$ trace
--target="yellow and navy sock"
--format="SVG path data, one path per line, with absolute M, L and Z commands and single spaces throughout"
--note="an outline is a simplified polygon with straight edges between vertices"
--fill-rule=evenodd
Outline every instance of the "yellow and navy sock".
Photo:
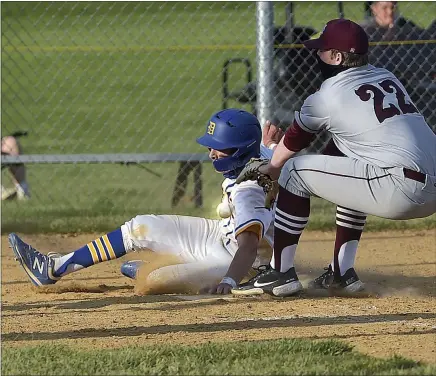
M 121 229 L 118 229 L 100 237 L 73 252 L 61 257 L 55 260 L 54 276 L 63 276 L 70 273 L 104 261 L 114 260 L 126 254 Z

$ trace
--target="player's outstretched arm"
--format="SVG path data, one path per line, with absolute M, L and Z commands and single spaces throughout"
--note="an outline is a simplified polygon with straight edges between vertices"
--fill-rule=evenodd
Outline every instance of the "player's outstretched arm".
M 283 166 L 295 153 L 295 151 L 289 150 L 284 144 L 284 138 L 282 138 L 278 145 L 275 149 L 274 153 L 269 164 L 259 169 L 260 172 L 269 175 L 273 180 L 277 180 L 280 175 L 281 170 Z
M 256 258 L 259 244 L 259 236 L 258 232 L 254 232 L 248 229 L 237 236 L 238 249 L 233 259 L 225 276 L 217 286 L 212 286 L 208 293 L 217 294 L 229 294 L 234 287 L 247 275 Z

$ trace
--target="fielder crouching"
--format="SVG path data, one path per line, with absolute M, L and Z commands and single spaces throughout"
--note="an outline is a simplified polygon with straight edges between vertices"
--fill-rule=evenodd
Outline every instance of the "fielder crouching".
M 368 39 L 364 30 L 354 22 L 344 19 L 329 21 L 318 39 L 303 42 L 307 48 L 316 50 L 319 68 L 324 80 L 319 90 L 306 99 L 294 122 L 278 145 L 269 163 L 248 166 L 238 178 L 237 183 L 260 175 L 265 182 L 267 176 L 271 182 L 278 179 L 279 189 L 275 216 L 274 247 L 270 269 L 258 274 L 253 284 L 240 286 L 234 290 L 242 295 L 259 290 L 260 286 L 267 286 L 275 296 L 293 295 L 301 289 L 294 266 L 294 259 L 299 239 L 309 219 L 311 196 L 321 197 L 337 205 L 336 216 L 337 229 L 333 260 L 326 272 L 312 282 L 311 287 L 324 288 L 334 284 L 347 291 L 354 292 L 361 290 L 363 286 L 354 269 L 354 262 L 360 238 L 365 225 L 367 214 L 395 220 L 419 218 L 429 216 L 436 212 L 436 136 L 413 103 L 401 82 L 390 71 L 368 64 Z M 331 134 L 334 145 L 325 155 L 313 155 L 293 156 L 297 152 L 306 147 L 318 132 L 325 129 Z
M 236 109 L 227 109 L 214 114 L 207 123 L 205 134 L 196 141 L 207 148 L 215 170 L 223 175 L 225 179 L 222 184 L 223 200 L 218 209 L 224 218 L 219 220 L 173 215 L 139 215 L 124 224 L 119 228 L 92 241 L 73 252 L 66 254 L 43 254 L 24 242 L 14 233 L 9 235 L 10 246 L 32 283 L 37 286 L 54 284 L 64 276 L 99 263 L 117 259 L 132 251 L 146 249 L 159 253 L 176 256 L 184 263 L 162 267 L 152 272 L 148 278 L 163 279 L 170 285 L 187 285 L 201 281 L 200 287 L 208 287 L 211 293 L 226 294 L 246 276 L 253 266 L 259 265 L 257 258 L 257 251 L 262 238 L 271 245 L 273 236 L 273 211 L 264 207 L 265 194 L 262 188 L 253 181 L 236 184 L 235 179 L 249 160 L 254 157 L 269 157 L 272 151 L 261 145 L 262 132 L 259 122 L 255 116 L 245 111 Z M 141 261 L 130 261 L 122 265 L 122 273 L 134 279 Z M 277 143 L 282 136 L 279 130 L 266 127 L 265 132 L 272 144 Z

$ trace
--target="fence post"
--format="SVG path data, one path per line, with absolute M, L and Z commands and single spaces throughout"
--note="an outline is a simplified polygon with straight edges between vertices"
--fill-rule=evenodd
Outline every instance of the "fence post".
M 273 29 L 274 23 L 273 2 L 265 1 L 256 2 L 257 41 L 257 115 L 262 127 L 266 120 L 271 120 L 274 112 L 273 105 L 273 57 L 273 48 L 274 40 Z

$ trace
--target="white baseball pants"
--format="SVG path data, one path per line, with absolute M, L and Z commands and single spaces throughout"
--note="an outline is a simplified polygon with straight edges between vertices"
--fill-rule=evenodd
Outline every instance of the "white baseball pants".
M 125 248 L 128 252 L 133 250 L 148 249 L 159 254 L 169 254 L 178 257 L 184 264 L 166 267 L 166 275 L 170 275 L 172 280 L 168 283 L 180 282 L 185 283 L 201 280 L 206 285 L 218 282 L 226 273 L 233 257 L 224 246 L 218 220 L 214 220 L 194 217 L 171 215 L 139 215 L 121 226 Z

